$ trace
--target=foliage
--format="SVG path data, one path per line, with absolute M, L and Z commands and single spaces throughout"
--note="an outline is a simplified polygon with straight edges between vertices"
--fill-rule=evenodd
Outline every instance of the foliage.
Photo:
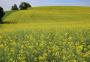
M 22 11 L 23 10 L 31 7 L 31 5 L 30 4 L 26 2 L 22 2 L 19 7 Z
M 2 18 L 5 14 L 5 13 L 2 7 L 0 7 L 0 23 L 2 23 Z
M 14 4 L 11 9 L 12 10 L 18 10 L 18 8 L 16 4 Z

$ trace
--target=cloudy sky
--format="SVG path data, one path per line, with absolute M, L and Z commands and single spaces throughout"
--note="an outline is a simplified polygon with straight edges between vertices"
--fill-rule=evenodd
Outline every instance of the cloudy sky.
M 18 5 L 23 1 L 28 2 L 33 6 L 56 6 L 54 5 L 58 6 L 62 5 L 63 6 L 90 6 L 90 0 L 0 0 L 0 6 L 2 6 L 5 10 L 9 10 L 14 3 Z

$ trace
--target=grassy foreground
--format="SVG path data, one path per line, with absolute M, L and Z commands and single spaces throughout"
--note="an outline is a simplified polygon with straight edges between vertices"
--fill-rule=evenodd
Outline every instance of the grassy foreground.
M 6 24 L 0 25 L 0 62 L 90 62 L 90 20 L 90 7 L 68 7 L 58 6 L 56 7 L 40 7 L 32 8 L 28 10 L 17 11 L 13 12 L 8 12 L 4 18 L 4 22 L 8 22 Z M 9 22 L 11 23 L 13 24 L 9 24 Z

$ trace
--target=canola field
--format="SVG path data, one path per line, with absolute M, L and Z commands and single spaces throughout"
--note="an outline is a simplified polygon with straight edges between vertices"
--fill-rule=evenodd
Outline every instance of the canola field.
M 27 10 L 22 10 L 16 11 L 6 12 L 6 14 L 3 20 L 4 22 L 4 24 L 1 24 L 0 27 L 0 62 L 90 62 L 90 7 L 82 7 L 66 6 L 52 6 L 50 7 L 34 7 Z

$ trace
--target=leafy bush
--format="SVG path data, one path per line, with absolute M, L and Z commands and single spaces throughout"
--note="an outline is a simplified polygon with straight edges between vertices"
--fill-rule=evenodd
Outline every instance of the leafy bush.
M 2 23 L 2 18 L 5 14 L 5 13 L 2 7 L 0 7 L 0 23 Z
M 18 8 L 16 4 L 14 4 L 11 9 L 12 10 L 18 10 Z
M 30 7 L 32 6 L 30 4 L 26 2 L 22 2 L 19 7 L 21 11 L 22 10 L 26 9 Z

